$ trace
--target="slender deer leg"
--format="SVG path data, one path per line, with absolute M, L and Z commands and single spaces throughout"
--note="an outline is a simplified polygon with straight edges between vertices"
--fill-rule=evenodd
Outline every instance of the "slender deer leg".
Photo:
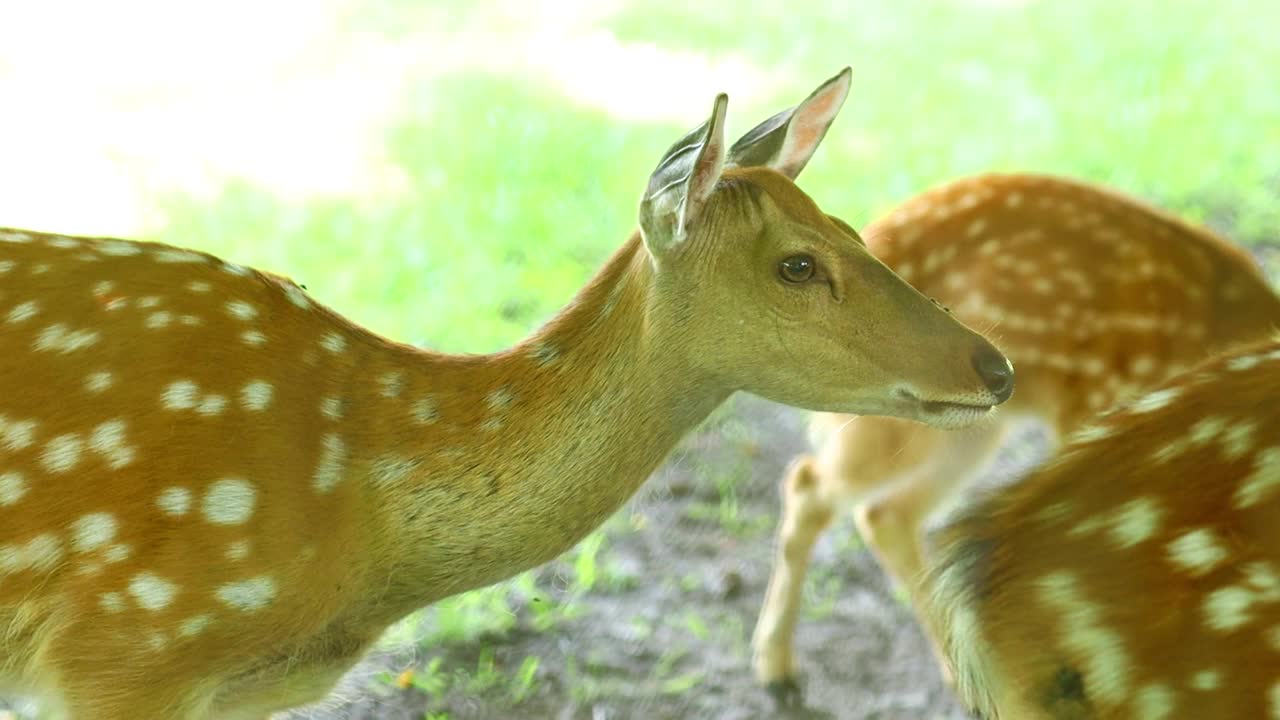
M 783 480 L 783 516 L 777 537 L 774 568 L 754 637 L 754 665 L 757 677 L 779 699 L 790 702 L 799 698 L 799 692 L 794 677 L 792 642 L 805 576 L 813 546 L 820 534 L 829 526 L 835 511 L 829 498 L 819 492 L 820 485 L 816 458 L 807 454 L 795 459 Z

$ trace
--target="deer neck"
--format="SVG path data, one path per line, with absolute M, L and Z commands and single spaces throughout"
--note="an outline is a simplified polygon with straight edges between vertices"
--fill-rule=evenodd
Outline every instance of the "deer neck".
M 386 356 L 366 364 L 378 377 L 365 385 L 383 410 L 358 422 L 369 432 L 352 464 L 374 501 L 370 507 L 380 518 L 378 537 L 388 544 L 375 549 L 376 572 L 387 572 L 385 608 L 403 612 L 455 593 L 488 584 L 547 561 L 568 549 L 627 501 L 682 437 L 732 392 L 694 372 L 667 313 L 657 313 L 651 263 L 637 236 L 633 237 L 556 318 L 515 348 L 490 356 L 443 356 L 401 347 L 386 347 Z M 382 385 L 402 371 L 405 376 L 396 392 L 399 408 L 387 410 Z

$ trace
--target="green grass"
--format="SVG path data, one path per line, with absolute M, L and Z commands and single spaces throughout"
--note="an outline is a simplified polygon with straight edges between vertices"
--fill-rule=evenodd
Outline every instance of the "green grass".
M 698 4 L 626 2 L 601 24 L 621 41 L 747 62 L 766 73 L 769 92 L 747 103 L 730 103 L 730 130 L 736 133 L 795 101 L 845 63 L 855 66 L 855 84 L 846 108 L 801 183 L 827 208 L 859 225 L 911 193 L 956 175 L 996 168 L 1060 172 L 1106 182 L 1162 202 L 1196 220 L 1228 213 L 1240 238 L 1253 242 L 1274 236 L 1280 220 L 1280 93 L 1271 71 L 1280 65 L 1280 44 L 1271 41 L 1280 6 L 1247 2 L 997 2 L 993 0 L 774 4 L 713 0 Z M 384 138 L 384 155 L 408 180 L 403 192 L 370 201 L 334 199 L 299 204 L 278 200 L 270 189 L 236 182 L 211 199 L 162 196 L 159 237 L 227 254 L 297 278 L 323 300 L 381 332 L 450 351 L 488 351 L 513 342 L 562 306 L 633 227 L 636 200 L 654 161 L 678 134 L 702 119 L 706 103 L 676 109 L 685 123 L 634 123 L 570 101 L 541 76 L 465 71 L 411 81 Z M 365 7 L 357 28 L 392 40 L 439 15 L 449 15 L 448 28 L 464 37 L 496 21 L 488 10 L 451 15 L 439 4 L 386 1 Z

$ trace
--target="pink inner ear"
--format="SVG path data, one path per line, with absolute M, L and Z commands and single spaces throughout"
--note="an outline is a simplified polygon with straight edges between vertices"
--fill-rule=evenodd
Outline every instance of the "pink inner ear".
M 825 130 L 839 110 L 847 90 L 846 83 L 837 83 L 802 104 L 796 111 L 789 125 L 787 137 L 779 154 L 778 163 L 784 173 L 794 178 L 812 154 L 821 140 Z

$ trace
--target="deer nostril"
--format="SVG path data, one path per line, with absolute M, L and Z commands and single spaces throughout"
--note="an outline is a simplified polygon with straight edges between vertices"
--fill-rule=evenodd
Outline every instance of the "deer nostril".
M 998 403 L 1003 403 L 1012 395 L 1014 387 L 1014 369 L 1006 357 L 990 345 L 984 344 L 975 353 L 972 360 L 973 367 L 981 378 L 986 386 L 996 397 Z

